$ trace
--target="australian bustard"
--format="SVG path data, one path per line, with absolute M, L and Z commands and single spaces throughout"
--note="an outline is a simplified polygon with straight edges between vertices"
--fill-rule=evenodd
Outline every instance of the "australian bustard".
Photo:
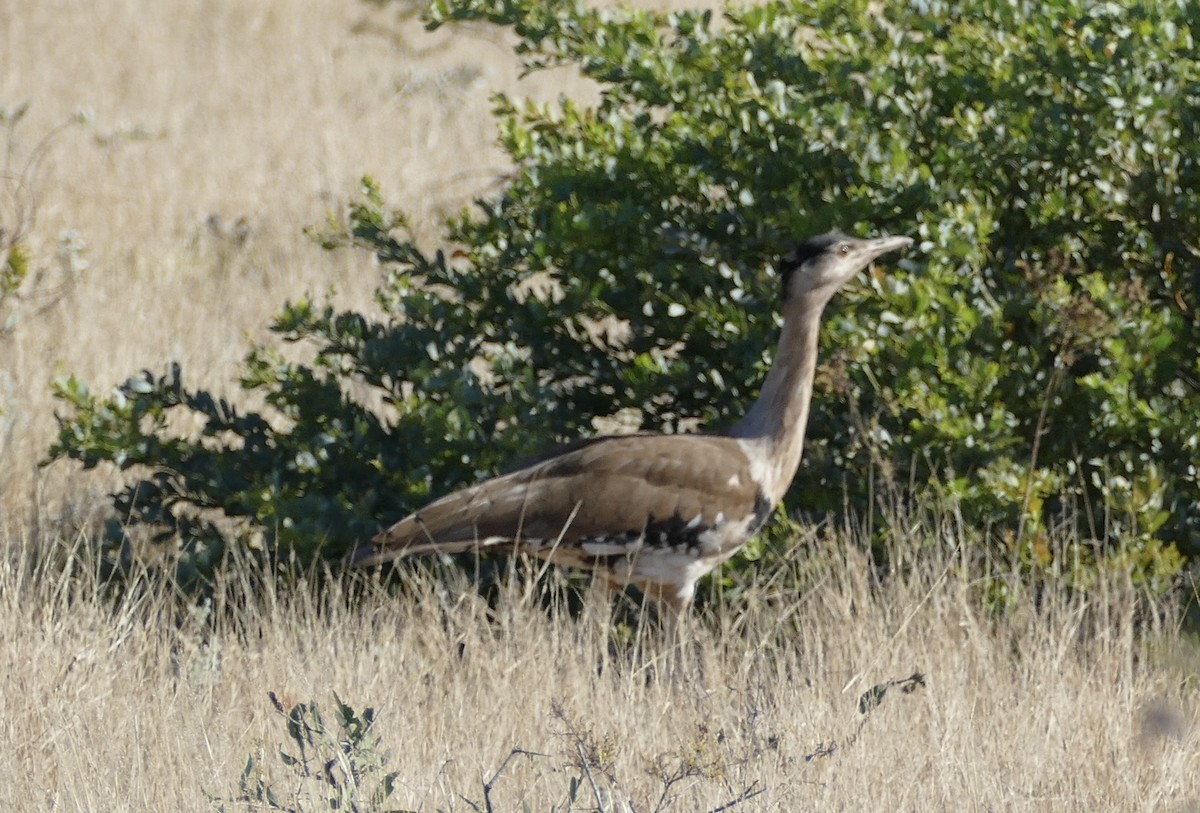
M 776 356 L 757 400 L 741 421 L 724 434 L 631 434 L 588 439 L 566 447 L 526 467 L 447 495 L 396 523 L 348 558 L 357 565 L 372 565 L 410 554 L 491 549 L 522 552 L 559 564 L 591 570 L 616 589 L 632 583 L 658 605 L 660 615 L 671 628 L 692 600 L 697 580 L 728 559 L 758 531 L 788 489 L 800 462 L 816 365 L 821 314 L 834 293 L 875 258 L 913 243 L 908 237 L 859 239 L 832 232 L 806 240 L 781 260 L 783 326 Z

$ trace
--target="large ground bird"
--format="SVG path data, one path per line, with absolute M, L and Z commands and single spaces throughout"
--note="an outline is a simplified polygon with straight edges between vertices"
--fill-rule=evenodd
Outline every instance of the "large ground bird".
M 756 402 L 739 422 L 726 432 L 707 434 L 634 434 L 598 437 L 577 442 L 520 469 L 444 496 L 401 520 L 349 557 L 357 565 L 372 565 L 410 554 L 492 549 L 525 553 L 559 564 L 591 570 L 616 589 L 632 583 L 657 604 L 664 621 L 672 627 L 693 598 L 696 581 L 737 552 L 763 525 L 790 485 L 800 462 L 816 366 L 821 315 L 835 292 L 879 256 L 911 245 L 908 237 L 858 239 L 832 231 L 803 242 L 780 261 L 783 325 L 776 356 Z

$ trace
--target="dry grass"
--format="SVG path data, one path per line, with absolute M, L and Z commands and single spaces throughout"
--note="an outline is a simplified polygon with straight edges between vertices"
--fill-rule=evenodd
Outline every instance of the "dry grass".
M 980 613 L 971 581 L 950 561 L 923 561 L 908 578 L 875 588 L 846 534 L 823 543 L 844 553 L 798 579 L 759 584 L 737 601 L 747 610 L 736 618 L 706 619 L 697 632 L 703 670 L 666 681 L 653 642 L 630 655 L 599 600 L 578 621 L 549 617 L 515 593 L 490 610 L 461 585 L 426 582 L 399 599 L 369 589 L 355 600 L 232 584 L 217 594 L 217 610 L 180 613 L 152 588 L 114 604 L 84 578 L 67 580 L 45 562 L 60 520 L 96 509 L 109 482 L 64 467 L 36 468 L 54 428 L 48 382 L 66 371 L 105 387 L 144 367 L 180 360 L 192 384 L 231 390 L 241 355 L 285 298 L 333 287 L 347 306 L 367 307 L 375 270 L 366 256 L 323 254 L 300 234 L 351 195 L 360 173 L 372 173 L 413 213 L 417 234 L 432 240 L 438 216 L 490 187 L 505 167 L 493 141 L 488 96 L 498 88 L 534 95 L 587 90 L 563 73 L 519 84 L 511 56 L 495 34 L 478 28 L 423 35 L 414 23 L 344 0 L 176 4 L 131 0 L 90 5 L 0 0 L 0 106 L 33 102 L 16 144 L 17 168 L 39 138 L 81 106 L 94 110 L 93 126 L 68 130 L 54 142 L 36 180 L 38 218 L 29 243 L 39 267 L 52 268 L 60 232 L 76 232 L 89 266 L 54 306 L 0 339 L 0 672 L 6 679 L 0 698 L 0 807 L 9 810 L 206 810 L 206 792 L 230 796 L 249 753 L 285 739 L 266 693 L 327 704 L 334 690 L 355 707 L 374 705 L 400 781 L 399 804 L 421 810 L 465 810 L 484 803 L 483 787 L 516 748 L 545 755 L 509 761 L 490 794 L 498 810 L 563 808 L 572 777 L 582 783 L 577 809 L 706 810 L 761 790 L 735 809 L 960 810 L 1191 810 L 1200 804 L 1195 654 L 1172 629 L 1135 630 L 1133 595 L 1117 581 L 1072 602 L 1054 597 L 996 623 Z M 866 719 L 855 708 L 863 690 L 914 671 L 926 673 L 927 685 L 908 696 L 892 691 Z
M 417 236 L 433 239 L 439 218 L 494 187 L 507 166 L 495 143 L 490 97 L 497 89 L 532 95 L 583 91 L 581 81 L 562 72 L 519 83 L 517 65 L 499 33 L 479 26 L 425 34 L 418 22 L 350 0 L 288 0 L 263 4 L 221 0 L 186 6 L 131 0 L 66 9 L 59 2 L 0 2 L 0 107 L 30 102 L 30 113 L 17 130 L 11 172 L 19 172 L 41 139 L 81 107 L 93 110 L 93 125 L 69 128 L 54 138 L 32 186 L 39 205 L 28 243 L 39 268 L 54 269 L 60 234 L 75 232 L 89 267 L 51 311 L 28 319 L 0 343 L 0 494 L 8 514 L 40 492 L 39 503 L 108 484 L 35 473 L 53 429 L 49 382 L 68 371 L 106 388 L 144 367 L 160 370 L 170 360 L 180 361 L 191 383 L 230 391 L 249 340 L 257 339 L 284 299 L 334 288 L 346 306 L 367 307 L 376 277 L 372 259 L 360 253 L 326 254 L 301 233 L 351 198 L 362 174 L 372 174 L 411 214 Z M 0 174 L 6 146 L 0 133 Z
M 281 796 L 298 785 L 273 755 L 288 738 L 267 694 L 274 691 L 287 703 L 314 700 L 330 709 L 335 692 L 353 706 L 379 709 L 377 728 L 399 777 L 394 806 L 431 811 L 482 808 L 486 780 L 495 809 L 711 810 L 756 791 L 739 810 L 1188 810 L 1200 802 L 1200 738 L 1194 665 L 1171 628 L 1134 629 L 1147 607 L 1116 577 L 1085 598 L 1045 597 L 1037 613 L 1030 595 L 1018 595 L 1018 610 L 998 622 L 979 609 L 978 588 L 951 555 L 908 564 L 906 576 L 872 586 L 869 567 L 851 538 L 841 535 L 819 540 L 823 561 L 804 563 L 804 575 L 750 586 L 737 617 L 703 618 L 695 633 L 701 664 L 672 673 L 654 639 L 618 645 L 606 601 L 592 600 L 579 620 L 547 614 L 512 588 L 490 609 L 462 584 L 425 579 L 399 598 L 362 585 L 353 600 L 336 587 L 321 601 L 310 588 L 284 591 L 234 584 L 219 592 L 214 607 L 178 613 L 155 590 L 113 605 L 79 579 L 68 584 L 26 556 L 8 560 L 0 579 L 5 631 L 0 643 L 0 668 L 8 677 L 0 708 L 5 755 L 0 762 L 0 806 L 8 810 L 205 810 L 207 793 L 232 798 L 247 756 L 263 749 Z M 873 685 L 921 671 L 926 683 L 908 695 L 895 688 L 864 718 L 858 697 Z M 566 806 L 572 777 L 581 784 L 577 804 Z M 539 755 L 515 758 L 495 777 L 514 748 Z

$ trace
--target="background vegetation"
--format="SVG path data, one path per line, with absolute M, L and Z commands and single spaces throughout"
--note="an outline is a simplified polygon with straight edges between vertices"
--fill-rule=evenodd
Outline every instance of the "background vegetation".
M 54 3 L 0 3 L 0 106 L 6 114 L 3 226 L 5 288 L 0 364 L 0 663 L 9 690 L 0 694 L 0 805 L 8 809 L 244 809 L 269 797 L 301 810 L 375 801 L 401 809 L 761 809 L 1191 809 L 1199 798 L 1195 644 L 1180 631 L 1175 593 L 1156 599 L 1187 551 L 1194 398 L 1194 249 L 1194 9 L 969 4 L 952 22 L 939 4 L 875 15 L 845 4 L 667 18 L 526 4 L 434 7 L 434 20 L 482 15 L 424 34 L 410 13 L 343 2 L 210 3 L 186 10 L 138 0 L 63 13 Z M 563 587 L 502 573 L 489 603 L 454 568 L 414 575 L 396 595 L 356 582 L 277 581 L 243 545 L 321 556 L 428 496 L 573 432 L 720 424 L 757 388 L 773 340 L 771 258 L 781 241 L 836 223 L 849 230 L 911 232 L 924 246 L 843 295 L 829 315 L 810 459 L 789 508 L 825 525 L 779 523 L 769 548 L 750 552 L 700 615 L 695 644 L 705 666 L 688 681 L 658 681 L 661 652 L 600 595 L 566 618 Z M 176 522 L 138 497 L 116 515 L 107 496 L 132 472 L 197 534 L 140 545 Z M 17 188 L 36 195 L 36 219 L 17 230 L 9 215 Z M 116 597 L 92 553 L 97 543 L 127 577 Z M 64 452 L 98 464 L 38 466 L 56 434 Z M 318 241 L 367 248 L 329 253 L 299 234 L 334 211 Z M 156 370 L 111 397 L 108 388 L 141 367 Z M 167 582 L 148 553 L 184 564 Z M 363 171 L 378 179 L 347 209 Z M 620 253 L 597 238 L 624 235 Z
M 597 84 L 595 104 L 494 99 L 502 146 L 516 167 L 501 190 L 448 222 L 447 252 L 422 251 L 372 181 L 346 218 L 318 236 L 328 246 L 354 244 L 373 250 L 384 269 L 373 316 L 305 298 L 285 306 L 272 330 L 312 352 L 300 361 L 264 344 L 247 357 L 241 383 L 271 407 L 250 413 L 185 385 L 178 370 L 130 379 L 114 397 L 98 396 L 73 378 L 58 389 L 71 406 L 52 454 L 151 472 L 118 494 L 110 544 L 124 544 L 130 525 L 184 543 L 182 582 L 210 573 L 230 542 L 254 536 L 277 554 L 333 557 L 431 497 L 615 419 L 660 432 L 722 426 L 752 399 L 773 345 L 775 291 L 768 264 L 792 240 L 831 226 L 919 236 L 921 255 L 849 291 L 830 321 L 806 460 L 789 505 L 811 517 L 878 512 L 873 496 L 887 486 L 939 491 L 1024 565 L 1077 578 L 1102 554 L 1164 590 L 1200 539 L 1200 324 L 1192 294 L 1200 286 L 1198 89 L 1191 3 L 1145 8 L 1089 4 L 915 4 L 883 14 L 867 4 L 766 3 L 723 13 L 599 11 L 565 0 L 457 0 L 434 3 L 428 23 L 485 20 L 509 29 L 526 72 L 569 64 Z M 1045 530 L 1057 522 L 1079 529 L 1069 550 L 1052 550 Z M 180 435 L 171 423 L 178 411 L 201 436 Z

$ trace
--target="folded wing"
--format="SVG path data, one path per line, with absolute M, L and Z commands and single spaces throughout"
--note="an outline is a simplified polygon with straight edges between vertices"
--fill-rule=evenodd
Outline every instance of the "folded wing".
M 458 552 L 480 547 L 500 546 L 541 556 L 553 549 L 556 559 L 588 567 L 592 560 L 648 549 L 668 550 L 721 561 L 761 525 L 770 509 L 751 476 L 749 463 L 736 439 L 697 435 L 627 435 L 588 440 L 530 466 L 445 496 L 399 522 L 373 540 L 371 547 L 354 556 L 357 564 L 373 564 L 410 554 L 438 551 Z

